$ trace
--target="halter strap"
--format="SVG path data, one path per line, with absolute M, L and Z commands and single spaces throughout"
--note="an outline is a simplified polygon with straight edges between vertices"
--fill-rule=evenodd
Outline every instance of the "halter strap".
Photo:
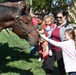
M 27 23 L 22 20 L 23 19 L 19 19 L 19 16 L 16 16 L 14 24 L 14 25 L 13 29 L 16 25 L 17 26 L 21 29 L 25 36 L 26 35 L 27 35 L 31 33 L 31 32 L 36 30 L 36 28 L 35 27 L 30 30 L 26 31 L 20 22 L 20 20 L 26 25 Z

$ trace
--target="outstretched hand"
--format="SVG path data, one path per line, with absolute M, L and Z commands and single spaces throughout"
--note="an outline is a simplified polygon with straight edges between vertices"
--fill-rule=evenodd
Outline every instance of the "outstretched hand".
M 46 34 L 40 34 L 41 37 L 45 39 L 46 38 L 48 38 L 44 35 Z

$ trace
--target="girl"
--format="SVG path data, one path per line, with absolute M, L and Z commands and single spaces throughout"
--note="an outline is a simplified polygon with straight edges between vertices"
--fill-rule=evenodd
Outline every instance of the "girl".
M 75 34 L 73 29 L 67 29 L 64 34 L 64 37 L 66 41 L 61 42 L 57 42 L 48 38 L 48 37 L 43 36 L 45 35 L 40 34 L 41 36 L 42 37 L 49 42 L 54 45 L 62 48 L 62 51 L 64 62 L 66 72 L 70 73 L 68 74 L 71 75 L 76 75 L 76 51 L 75 46 L 76 48 L 75 41 Z M 71 65 L 72 65 L 72 66 L 71 67 Z
M 43 50 L 42 43 L 43 45 L 43 40 L 44 39 L 40 38 L 38 44 L 38 51 L 39 57 L 38 61 L 41 61 L 43 58 Z M 44 16 L 42 16 L 40 15 L 37 20 L 38 21 L 38 25 L 37 25 L 34 27 L 38 30 L 35 30 L 39 33 L 42 29 L 43 21 Z

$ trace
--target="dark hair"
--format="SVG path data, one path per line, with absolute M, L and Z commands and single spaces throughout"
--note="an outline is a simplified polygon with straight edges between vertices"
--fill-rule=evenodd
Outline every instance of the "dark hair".
M 60 13 L 64 16 L 66 16 L 67 18 L 68 12 L 69 11 L 63 10 L 59 10 L 57 13 L 57 14 Z
M 40 13 L 39 12 L 35 12 L 35 15 L 40 15 Z
M 39 18 L 41 20 L 45 19 L 44 18 L 44 17 L 39 15 L 38 19 Z
M 64 16 L 66 16 L 67 23 L 66 23 L 65 27 L 71 23 L 68 21 L 68 11 L 66 10 L 60 10 L 56 13 L 59 14 L 60 13 Z
M 41 21 L 42 19 L 43 21 L 45 14 L 42 13 L 38 15 L 38 17 Z

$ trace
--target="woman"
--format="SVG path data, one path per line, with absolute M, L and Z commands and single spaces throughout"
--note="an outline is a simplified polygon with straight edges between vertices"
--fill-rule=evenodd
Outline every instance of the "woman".
M 59 42 L 64 40 L 64 33 L 66 29 L 68 29 L 72 28 L 73 30 L 73 26 L 68 22 L 67 17 L 67 12 L 63 10 L 59 10 L 61 11 L 58 11 L 56 19 L 57 19 L 57 25 L 54 26 L 54 29 L 51 34 L 52 39 Z M 66 75 L 64 68 L 63 57 L 62 56 L 62 52 L 61 48 L 53 45 L 51 45 L 52 51 L 53 53 L 51 57 L 49 55 L 46 62 L 45 63 L 45 67 L 46 75 L 52 75 L 53 73 L 53 66 L 55 62 L 56 61 L 57 61 L 58 67 L 60 74 L 61 75 Z

